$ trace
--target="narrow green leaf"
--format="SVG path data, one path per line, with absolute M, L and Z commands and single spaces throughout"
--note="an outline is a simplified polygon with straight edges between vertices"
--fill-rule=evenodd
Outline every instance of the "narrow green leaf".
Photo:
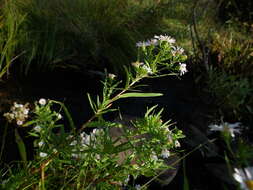
M 19 134 L 17 129 L 15 129 L 15 139 L 18 146 L 19 152 L 21 156 L 22 161 L 26 164 L 27 162 L 27 157 L 26 148 L 24 143 L 20 135 Z
M 139 93 L 135 92 L 137 93 L 127 93 L 123 94 L 118 98 L 123 98 L 138 97 L 154 97 L 161 96 L 164 94 L 158 93 Z

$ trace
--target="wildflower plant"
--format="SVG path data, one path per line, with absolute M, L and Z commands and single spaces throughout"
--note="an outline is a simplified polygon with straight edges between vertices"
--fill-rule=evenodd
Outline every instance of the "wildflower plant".
M 183 74 L 179 64 L 185 60 L 186 56 L 177 52 L 173 55 L 174 42 L 172 38 L 167 36 L 160 36 L 154 38 L 150 46 L 141 46 L 139 50 L 141 55 L 136 62 L 132 64 L 134 69 L 126 68 L 127 79 L 123 86 L 121 81 L 117 81 L 117 75 L 105 73 L 105 78 L 103 82 L 103 91 L 102 96 L 92 97 L 88 93 L 88 98 L 94 115 L 78 129 L 74 124 L 69 113 L 64 105 L 57 101 L 42 99 L 35 103 L 34 110 L 31 111 L 31 119 L 18 127 L 30 127 L 29 134 L 37 139 L 34 141 L 35 153 L 34 160 L 29 163 L 25 170 L 27 171 L 23 177 L 23 182 L 18 185 L 16 189 L 29 187 L 43 189 L 69 189 L 117 189 L 128 186 L 129 177 L 132 176 L 134 179 L 141 175 L 150 176 L 156 176 L 161 170 L 170 168 L 163 160 L 176 153 L 176 149 L 180 146 L 179 140 L 184 137 L 181 130 L 177 129 L 171 121 L 162 121 L 162 109 L 157 112 L 155 106 L 148 108 L 146 113 L 143 118 L 137 118 L 130 121 L 130 125 L 114 121 L 106 121 L 103 116 L 109 112 L 116 111 L 113 107 L 113 103 L 118 100 L 123 98 L 136 97 L 140 98 L 161 96 L 163 94 L 157 93 L 148 93 L 137 91 L 136 87 L 142 79 L 154 76 L 159 77 L 161 72 L 167 68 L 169 72 L 174 71 Z M 64 117 L 57 111 L 52 110 L 55 104 L 59 105 L 64 112 Z M 68 127 L 58 123 L 63 118 L 70 122 Z M 6 188 L 11 184 L 11 180 L 7 180 L 2 187 Z M 113 131 L 120 131 L 119 135 L 114 135 Z M 87 128 L 92 128 L 92 130 L 87 130 Z
M 142 63 L 143 62 L 145 64 L 141 65 L 143 64 L 136 65 L 147 70 L 148 73 L 153 73 L 158 74 L 162 71 L 164 70 L 168 70 L 172 72 L 177 72 L 181 75 L 185 74 L 187 71 L 185 62 L 187 58 L 183 48 L 176 45 L 176 40 L 173 38 L 169 36 L 165 35 L 158 35 L 160 36 L 155 35 L 154 38 L 148 40 L 143 42 L 139 42 L 135 45 L 137 46 L 139 51 L 138 58 L 138 62 Z

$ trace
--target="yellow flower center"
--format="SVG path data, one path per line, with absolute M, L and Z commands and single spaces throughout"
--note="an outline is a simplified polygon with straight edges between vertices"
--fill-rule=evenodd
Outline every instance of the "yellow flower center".
M 253 180 L 246 180 L 245 183 L 247 186 L 249 190 L 253 190 Z

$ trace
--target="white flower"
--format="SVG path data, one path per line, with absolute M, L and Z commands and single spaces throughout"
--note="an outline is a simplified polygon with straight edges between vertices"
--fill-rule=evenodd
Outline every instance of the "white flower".
M 39 147 L 42 147 L 44 144 L 43 140 L 42 142 L 41 140 L 38 144 Z
M 177 139 L 175 142 L 175 147 L 180 147 L 181 146 L 179 141 Z
M 23 114 L 27 115 L 29 112 L 29 108 L 25 108 L 24 110 L 23 108 Z
M 47 156 L 49 154 L 42 152 L 40 152 L 39 155 L 42 159 L 43 158 Z
M 62 115 L 59 113 L 57 113 L 57 119 L 62 119 Z
M 140 184 L 136 184 L 135 187 L 136 190 L 141 190 L 141 185 Z
M 22 125 L 23 123 L 23 121 L 19 120 L 17 120 L 17 125 Z
M 138 47 L 146 47 L 151 45 L 150 42 L 151 41 L 144 42 L 146 41 L 142 42 L 137 42 L 136 45 Z
M 166 148 L 165 150 L 162 150 L 161 157 L 164 158 L 168 158 L 170 155 L 170 150 L 169 152 Z
M 184 53 L 184 49 L 180 47 L 176 46 L 172 46 L 172 48 L 171 52 L 174 57 L 176 54 L 183 54 Z
M 17 104 L 15 101 L 14 103 L 14 107 L 17 108 L 22 108 L 24 106 L 21 104 Z
M 248 168 L 240 169 L 235 168 L 235 173 L 233 175 L 234 179 L 240 183 L 240 186 L 242 190 L 253 190 L 253 167 L 246 167 Z
M 155 35 L 154 38 L 160 40 L 161 41 L 165 41 L 171 44 L 175 43 L 177 41 L 175 39 L 169 36 L 165 35 L 158 35 L 160 36 Z
M 33 128 L 36 132 L 40 132 L 42 128 L 40 126 L 36 126 Z
M 157 46 L 159 44 L 159 40 L 155 39 L 151 39 L 149 42 L 151 46 L 152 45 Z
M 184 75 L 187 71 L 188 72 L 186 68 L 186 64 L 180 63 L 179 62 L 179 67 L 180 75 Z
M 42 98 L 39 100 L 39 104 L 41 105 L 45 105 L 46 103 L 46 99 Z
M 128 183 L 130 180 L 130 176 L 129 174 L 125 180 L 124 179 L 124 184 L 128 184 Z
M 148 74 L 152 74 L 153 73 L 152 69 L 148 66 L 147 65 L 143 65 L 142 67 L 145 71 L 146 69 L 146 71 Z
M 218 131 L 229 132 L 232 137 L 235 137 L 235 133 L 240 133 L 240 129 L 237 128 L 241 126 L 240 125 L 241 123 L 239 122 L 232 124 L 226 122 L 220 125 L 213 124 L 208 126 L 209 127 L 211 131 Z
M 112 79 L 116 78 L 116 75 L 111 73 L 109 73 L 108 76 L 111 80 Z

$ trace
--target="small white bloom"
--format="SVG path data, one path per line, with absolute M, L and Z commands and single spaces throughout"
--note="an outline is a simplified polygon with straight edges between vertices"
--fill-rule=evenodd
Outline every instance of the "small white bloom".
M 253 167 L 246 167 L 248 168 L 240 169 L 235 168 L 235 173 L 233 175 L 234 179 L 241 184 L 240 185 L 240 186 L 242 190 L 253 190 Z
M 17 108 L 22 108 L 24 106 L 21 104 L 17 104 L 15 101 L 14 103 L 14 107 Z
M 232 124 L 226 122 L 220 125 L 213 124 L 208 126 L 209 127 L 211 131 L 216 131 L 229 132 L 232 137 L 235 137 L 235 133 L 239 133 L 240 135 L 240 129 L 237 129 L 240 127 L 241 123 L 239 122 Z
M 145 65 L 143 65 L 142 68 L 145 69 L 148 74 L 152 74 L 153 73 L 151 68 L 149 66 Z
M 36 132 L 40 132 L 42 128 L 40 126 L 36 126 L 33 128 Z
M 42 98 L 39 100 L 39 104 L 41 105 L 45 105 L 46 103 L 46 99 Z
M 141 190 L 141 185 L 140 184 L 136 184 L 135 187 L 136 190 Z
M 178 54 L 183 54 L 184 53 L 184 49 L 180 47 L 176 46 L 172 46 L 172 48 L 171 52 L 173 56 L 177 55 Z
M 151 45 L 151 41 L 147 40 L 149 41 L 144 42 L 146 41 L 142 42 L 140 42 L 136 43 L 136 46 L 139 47 L 147 47 Z
M 151 45 L 157 46 L 159 44 L 159 40 L 155 39 L 151 39 L 150 42 Z
M 42 142 L 41 140 L 38 144 L 39 147 L 42 147 L 44 144 L 43 140 Z
M 112 79 L 116 78 L 116 75 L 111 73 L 109 73 L 108 76 L 111 80 Z
M 42 158 L 47 157 L 49 155 L 47 153 L 41 152 L 40 151 L 39 156 Z
M 57 113 L 57 119 L 60 119 L 58 120 L 62 119 L 62 115 L 59 113 Z
M 161 156 L 163 158 L 168 158 L 170 155 L 170 151 L 169 151 L 166 149 L 162 151 Z
M 29 108 L 25 108 L 23 111 L 23 114 L 27 115 L 29 112 Z
M 177 139 L 175 142 L 175 147 L 180 147 L 181 146 L 179 141 Z
M 124 179 L 124 184 L 128 184 L 128 183 L 130 180 L 130 176 L 129 174 L 125 180 Z
M 22 125 L 23 123 L 23 121 L 19 120 L 17 120 L 17 125 Z
M 160 36 L 156 35 L 155 34 L 154 38 L 160 40 L 161 41 L 165 41 L 171 44 L 175 43 L 177 41 L 175 39 L 169 36 L 165 35 L 158 35 Z
M 179 67 L 180 75 L 183 75 L 187 72 L 189 71 L 186 69 L 186 64 L 180 63 L 179 62 Z

